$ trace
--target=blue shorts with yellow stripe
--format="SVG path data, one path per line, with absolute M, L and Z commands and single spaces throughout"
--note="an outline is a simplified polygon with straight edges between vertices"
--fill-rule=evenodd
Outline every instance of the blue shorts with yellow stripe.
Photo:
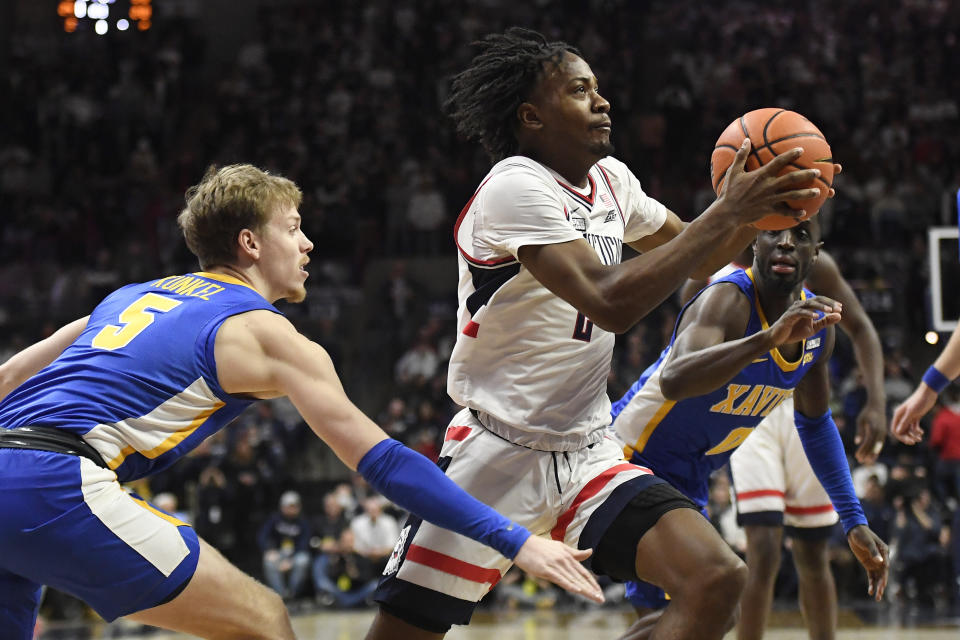
M 194 575 L 199 557 L 199 539 L 192 528 L 121 488 L 113 472 L 98 466 L 86 458 L 60 453 L 19 449 L 0 449 L 0 598 L 0 625 L 4 638 L 32 639 L 42 584 L 71 594 L 86 602 L 107 621 L 161 604 L 177 594 Z

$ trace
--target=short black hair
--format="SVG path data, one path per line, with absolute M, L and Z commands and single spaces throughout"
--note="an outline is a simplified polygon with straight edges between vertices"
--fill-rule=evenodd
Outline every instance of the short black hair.
M 538 32 L 518 27 L 512 27 L 502 34 L 490 34 L 474 44 L 482 50 L 472 61 L 470 67 L 453 77 L 451 94 L 444 104 L 445 110 L 456 123 L 458 132 L 469 139 L 479 141 L 495 162 L 517 153 L 518 143 L 515 133 L 517 107 L 526 100 L 542 74 L 544 63 L 550 59 L 558 63 L 566 52 L 582 57 L 576 48 L 562 41 L 551 42 Z

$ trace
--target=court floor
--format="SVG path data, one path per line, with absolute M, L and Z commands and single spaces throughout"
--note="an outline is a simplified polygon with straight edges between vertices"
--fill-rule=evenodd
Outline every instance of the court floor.
M 613 640 L 630 625 L 632 613 L 625 610 L 596 609 L 576 612 L 536 611 L 520 611 L 497 613 L 478 612 L 470 626 L 454 628 L 447 636 L 448 640 Z M 837 640 L 957 640 L 960 636 L 960 620 L 946 619 L 935 625 L 904 628 L 898 625 L 881 626 L 866 624 L 850 612 L 842 612 Z M 301 640 L 354 640 L 363 638 L 373 616 L 373 611 L 339 612 L 322 611 L 293 616 L 295 630 Z M 184 640 L 193 636 L 160 632 L 144 635 L 141 628 L 122 622 L 97 628 L 91 637 L 121 640 Z M 769 640 L 808 640 L 797 612 L 775 612 L 770 629 L 765 637 Z M 56 637 L 51 629 L 50 637 Z

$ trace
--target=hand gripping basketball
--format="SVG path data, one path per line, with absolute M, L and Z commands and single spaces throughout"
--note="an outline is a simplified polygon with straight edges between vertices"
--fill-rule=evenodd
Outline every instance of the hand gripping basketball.
M 803 209 L 792 209 L 786 202 L 807 200 L 819 196 L 819 189 L 803 186 L 820 176 L 820 169 L 806 169 L 783 172 L 786 167 L 797 160 L 804 153 L 801 147 L 792 148 L 778 155 L 764 165 L 752 171 L 746 171 L 746 163 L 751 151 L 751 140 L 745 137 L 720 185 L 719 197 L 737 217 L 740 224 L 756 223 L 773 213 L 790 219 L 790 223 L 780 228 L 791 226 L 808 217 Z

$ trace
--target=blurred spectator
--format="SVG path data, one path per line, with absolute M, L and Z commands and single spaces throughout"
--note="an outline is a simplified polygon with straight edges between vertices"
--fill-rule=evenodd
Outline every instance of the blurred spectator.
M 400 529 L 396 519 L 383 512 L 384 498 L 377 496 L 372 496 L 365 499 L 362 504 L 363 512 L 351 521 L 350 528 L 354 536 L 354 550 L 363 557 L 367 558 L 378 573 L 385 567 L 399 536 Z
M 439 366 L 439 360 L 435 348 L 426 334 L 422 329 L 414 345 L 404 353 L 395 365 L 395 381 L 402 389 L 417 390 L 426 386 L 434 376 Z
M 944 527 L 941 517 L 932 504 L 930 492 L 927 488 L 915 485 L 913 490 L 906 498 L 905 504 L 898 509 L 894 522 L 893 539 L 896 545 L 893 570 L 901 587 L 901 596 L 912 602 L 929 606 L 934 605 L 937 597 L 945 594 L 952 579 L 950 575 L 949 540 L 949 527 Z
M 318 603 L 324 606 L 336 605 L 341 608 L 350 608 L 367 603 L 377 587 L 379 574 L 369 559 L 355 551 L 354 533 L 349 527 L 342 531 L 336 544 L 331 546 L 329 551 L 322 556 L 323 560 L 314 565 L 314 583 L 318 593 Z
M 300 595 L 306 580 L 310 562 L 310 524 L 303 514 L 300 496 L 296 491 L 286 491 L 280 498 L 278 512 L 273 513 L 261 527 L 258 534 L 258 542 L 262 552 L 263 572 L 267 584 L 287 601 L 294 600 Z
M 445 229 L 447 217 L 446 204 L 442 194 L 436 187 L 435 180 L 431 173 L 425 171 L 420 174 L 414 193 L 410 196 L 407 208 L 407 220 L 413 230 L 412 243 L 417 255 L 435 255 L 440 252 L 441 234 Z
M 951 509 L 956 509 L 960 498 L 960 407 L 957 387 L 952 385 L 947 388 L 942 396 L 943 404 L 933 419 L 930 437 L 930 447 L 936 451 L 937 456 L 935 476 L 935 488 L 939 499 L 950 504 Z

